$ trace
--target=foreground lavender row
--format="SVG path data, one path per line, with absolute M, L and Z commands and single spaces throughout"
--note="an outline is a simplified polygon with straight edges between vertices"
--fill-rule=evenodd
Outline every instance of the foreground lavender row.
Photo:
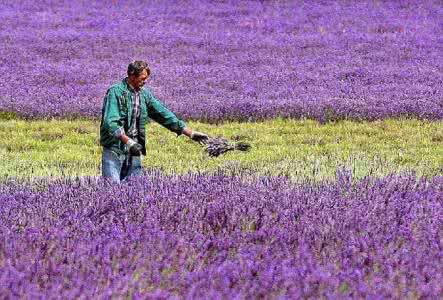
M 81 1 L 1 1 L 0 6 L 0 111 L 13 111 L 28 117 L 78 116 L 99 117 L 103 96 L 108 86 L 124 76 L 127 65 L 132 59 L 147 59 L 152 66 L 153 75 L 150 82 L 154 94 L 185 120 L 191 118 L 216 122 L 222 120 L 254 120 L 278 116 L 298 118 L 307 117 L 322 121 L 346 118 L 355 119 L 378 119 L 387 117 L 410 116 L 433 119 L 443 119 L 443 75 L 441 1 L 418 0 L 410 1 L 324 1 L 320 4 L 313 1 L 285 1 L 281 3 L 257 1 L 205 3 L 201 1 L 188 1 L 182 3 L 163 1 L 102 1 L 98 2 Z
M 61 183 L 53 184 L 39 192 L 20 185 L 2 185 L 0 195 L 0 298 L 19 297 L 46 298 L 50 295 L 66 299 L 79 298 L 87 299 L 115 297 L 172 298 L 240 299 L 312 297 L 369 298 L 373 296 L 403 298 L 437 298 L 443 296 L 443 222 L 443 177 L 428 179 L 396 176 L 380 179 L 366 179 L 353 183 L 346 174 L 339 175 L 335 183 L 316 185 L 291 185 L 285 179 L 265 177 L 248 183 L 237 177 L 190 175 L 182 177 L 171 177 L 149 174 L 120 186 L 108 186 L 101 181 Z

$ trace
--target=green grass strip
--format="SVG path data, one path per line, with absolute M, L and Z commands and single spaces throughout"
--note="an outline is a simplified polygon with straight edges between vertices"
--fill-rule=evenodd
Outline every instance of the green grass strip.
M 394 172 L 413 171 L 418 175 L 431 176 L 443 174 L 443 123 L 418 120 L 388 120 L 372 122 L 357 122 L 345 121 L 323 124 L 309 120 L 289 120 L 277 119 L 258 123 L 228 123 L 216 125 L 196 122 L 188 122 L 189 127 L 216 136 L 222 136 L 229 139 L 237 136 L 252 145 L 252 150 L 246 153 L 233 151 L 216 158 L 208 158 L 202 147 L 183 136 L 179 137 L 155 123 L 149 125 L 147 131 L 147 156 L 142 160 L 145 168 L 159 169 L 166 173 L 211 172 L 222 170 L 228 174 L 279 175 L 288 176 L 294 180 L 307 178 L 318 180 L 334 178 L 337 168 L 344 167 L 352 171 L 356 179 L 369 175 L 382 176 Z M 37 176 L 95 176 L 100 174 L 101 147 L 98 142 L 99 122 L 87 120 L 73 120 L 31 121 L 10 119 L 0 121 L 0 161 L 0 179 L 11 177 L 27 178 Z

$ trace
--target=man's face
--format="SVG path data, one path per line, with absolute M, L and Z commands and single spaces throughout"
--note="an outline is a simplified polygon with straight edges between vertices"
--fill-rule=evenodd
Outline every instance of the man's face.
M 139 76 L 133 75 L 129 75 L 129 79 L 131 84 L 134 88 L 134 89 L 139 90 L 143 87 L 146 82 L 147 78 L 148 78 L 148 74 L 146 70 L 143 70 L 141 74 Z

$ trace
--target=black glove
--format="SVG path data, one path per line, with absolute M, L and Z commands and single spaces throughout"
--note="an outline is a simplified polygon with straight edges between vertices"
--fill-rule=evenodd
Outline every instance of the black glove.
M 127 143 L 129 151 L 129 153 L 133 156 L 141 156 L 142 152 L 142 146 L 138 143 L 131 139 L 129 139 Z
M 194 131 L 193 131 L 190 137 L 192 140 L 198 142 L 200 144 L 206 144 L 209 138 L 208 135 L 205 134 L 200 132 Z

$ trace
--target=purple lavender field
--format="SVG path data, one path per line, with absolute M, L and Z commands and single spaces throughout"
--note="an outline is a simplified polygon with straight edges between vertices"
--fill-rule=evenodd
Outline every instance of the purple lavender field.
M 443 295 L 443 178 L 437 177 L 430 179 L 394 175 L 381 179 L 366 178 L 356 182 L 346 173 L 338 173 L 336 183 L 290 185 L 284 178 L 263 178 L 247 182 L 241 177 L 191 175 L 167 177 L 148 172 L 145 177 L 134 179 L 123 185 L 110 185 L 95 179 L 53 183 L 47 188 L 34 189 L 11 182 L 0 186 L 0 297 L 44 299 L 55 296 L 65 299 L 153 298 L 214 299 L 309 298 L 354 299 L 358 298 L 437 299 Z
M 108 86 L 123 77 L 128 63 L 134 59 L 144 59 L 150 62 L 153 74 L 149 84 L 155 94 L 182 118 L 216 122 L 224 120 L 255 120 L 275 117 L 312 118 L 320 121 L 342 119 L 375 119 L 404 116 L 432 119 L 443 119 L 443 6 L 441 1 L 285 1 L 281 2 L 255 1 L 233 1 L 205 3 L 201 1 L 6 1 L 0 2 L 0 111 L 10 111 L 29 118 L 66 117 L 83 116 L 97 118 L 100 112 L 102 98 Z

